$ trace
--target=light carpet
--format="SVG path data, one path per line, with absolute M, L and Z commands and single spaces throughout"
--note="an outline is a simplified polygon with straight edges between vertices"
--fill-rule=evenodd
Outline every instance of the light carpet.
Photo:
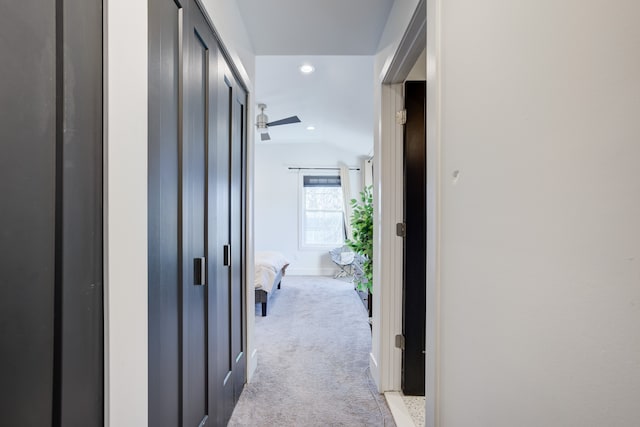
M 366 311 L 351 283 L 324 277 L 287 276 L 283 279 L 282 286 L 269 300 L 268 316 L 262 318 L 258 305 L 256 309 L 255 340 L 258 351 L 258 366 L 252 382 L 245 387 L 228 425 L 239 426 L 396 426 L 383 396 L 377 393 L 368 368 L 371 345 L 371 334 Z

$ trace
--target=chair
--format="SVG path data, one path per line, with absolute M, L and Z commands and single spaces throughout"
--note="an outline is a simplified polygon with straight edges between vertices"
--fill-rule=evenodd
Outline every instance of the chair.
M 341 269 L 335 276 L 335 278 L 346 277 L 352 277 L 354 274 L 354 261 L 357 255 L 349 246 L 345 245 L 334 249 L 329 252 L 331 256 L 332 261 Z

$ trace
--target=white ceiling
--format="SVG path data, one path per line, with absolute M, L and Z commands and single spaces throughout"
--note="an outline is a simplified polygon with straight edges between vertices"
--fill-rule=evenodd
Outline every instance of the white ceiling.
M 256 144 L 305 143 L 319 143 L 333 145 L 358 155 L 368 155 L 372 152 L 374 123 L 373 104 L 373 58 L 394 0 L 236 0 L 256 55 L 255 99 L 254 111 L 258 114 L 257 103 L 267 103 L 266 113 L 271 121 L 297 114 L 303 123 L 271 127 L 269 131 L 272 141 L 262 142 L 256 131 Z M 304 76 L 298 69 L 304 62 L 315 66 L 315 72 Z M 316 126 L 314 131 L 305 130 L 310 125 Z
M 300 117 L 301 123 L 269 127 L 270 141 L 261 142 L 257 132 L 256 144 L 296 143 L 323 143 L 333 145 L 358 155 L 366 155 L 370 153 L 373 145 L 374 116 L 373 107 L 373 56 L 258 56 L 256 62 L 255 99 L 257 103 L 267 103 L 266 112 L 270 122 L 294 115 Z M 312 64 L 316 69 L 312 74 L 304 75 L 298 69 L 304 63 Z M 306 129 L 310 125 L 316 128 L 312 131 Z

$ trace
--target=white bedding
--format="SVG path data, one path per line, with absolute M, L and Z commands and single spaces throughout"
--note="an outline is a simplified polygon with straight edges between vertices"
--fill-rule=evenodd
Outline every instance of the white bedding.
M 271 291 L 274 284 L 275 277 L 282 268 L 288 266 L 289 262 L 281 253 L 272 251 L 255 252 L 255 287 L 263 290 L 267 292 Z

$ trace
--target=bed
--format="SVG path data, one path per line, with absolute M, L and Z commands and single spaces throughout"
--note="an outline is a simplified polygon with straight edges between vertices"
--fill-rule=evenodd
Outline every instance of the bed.
M 255 304 L 262 304 L 262 316 L 267 316 L 267 309 L 268 299 L 275 289 L 280 289 L 281 285 L 281 281 L 289 264 L 288 260 L 280 252 L 270 251 L 262 251 L 255 254 Z

